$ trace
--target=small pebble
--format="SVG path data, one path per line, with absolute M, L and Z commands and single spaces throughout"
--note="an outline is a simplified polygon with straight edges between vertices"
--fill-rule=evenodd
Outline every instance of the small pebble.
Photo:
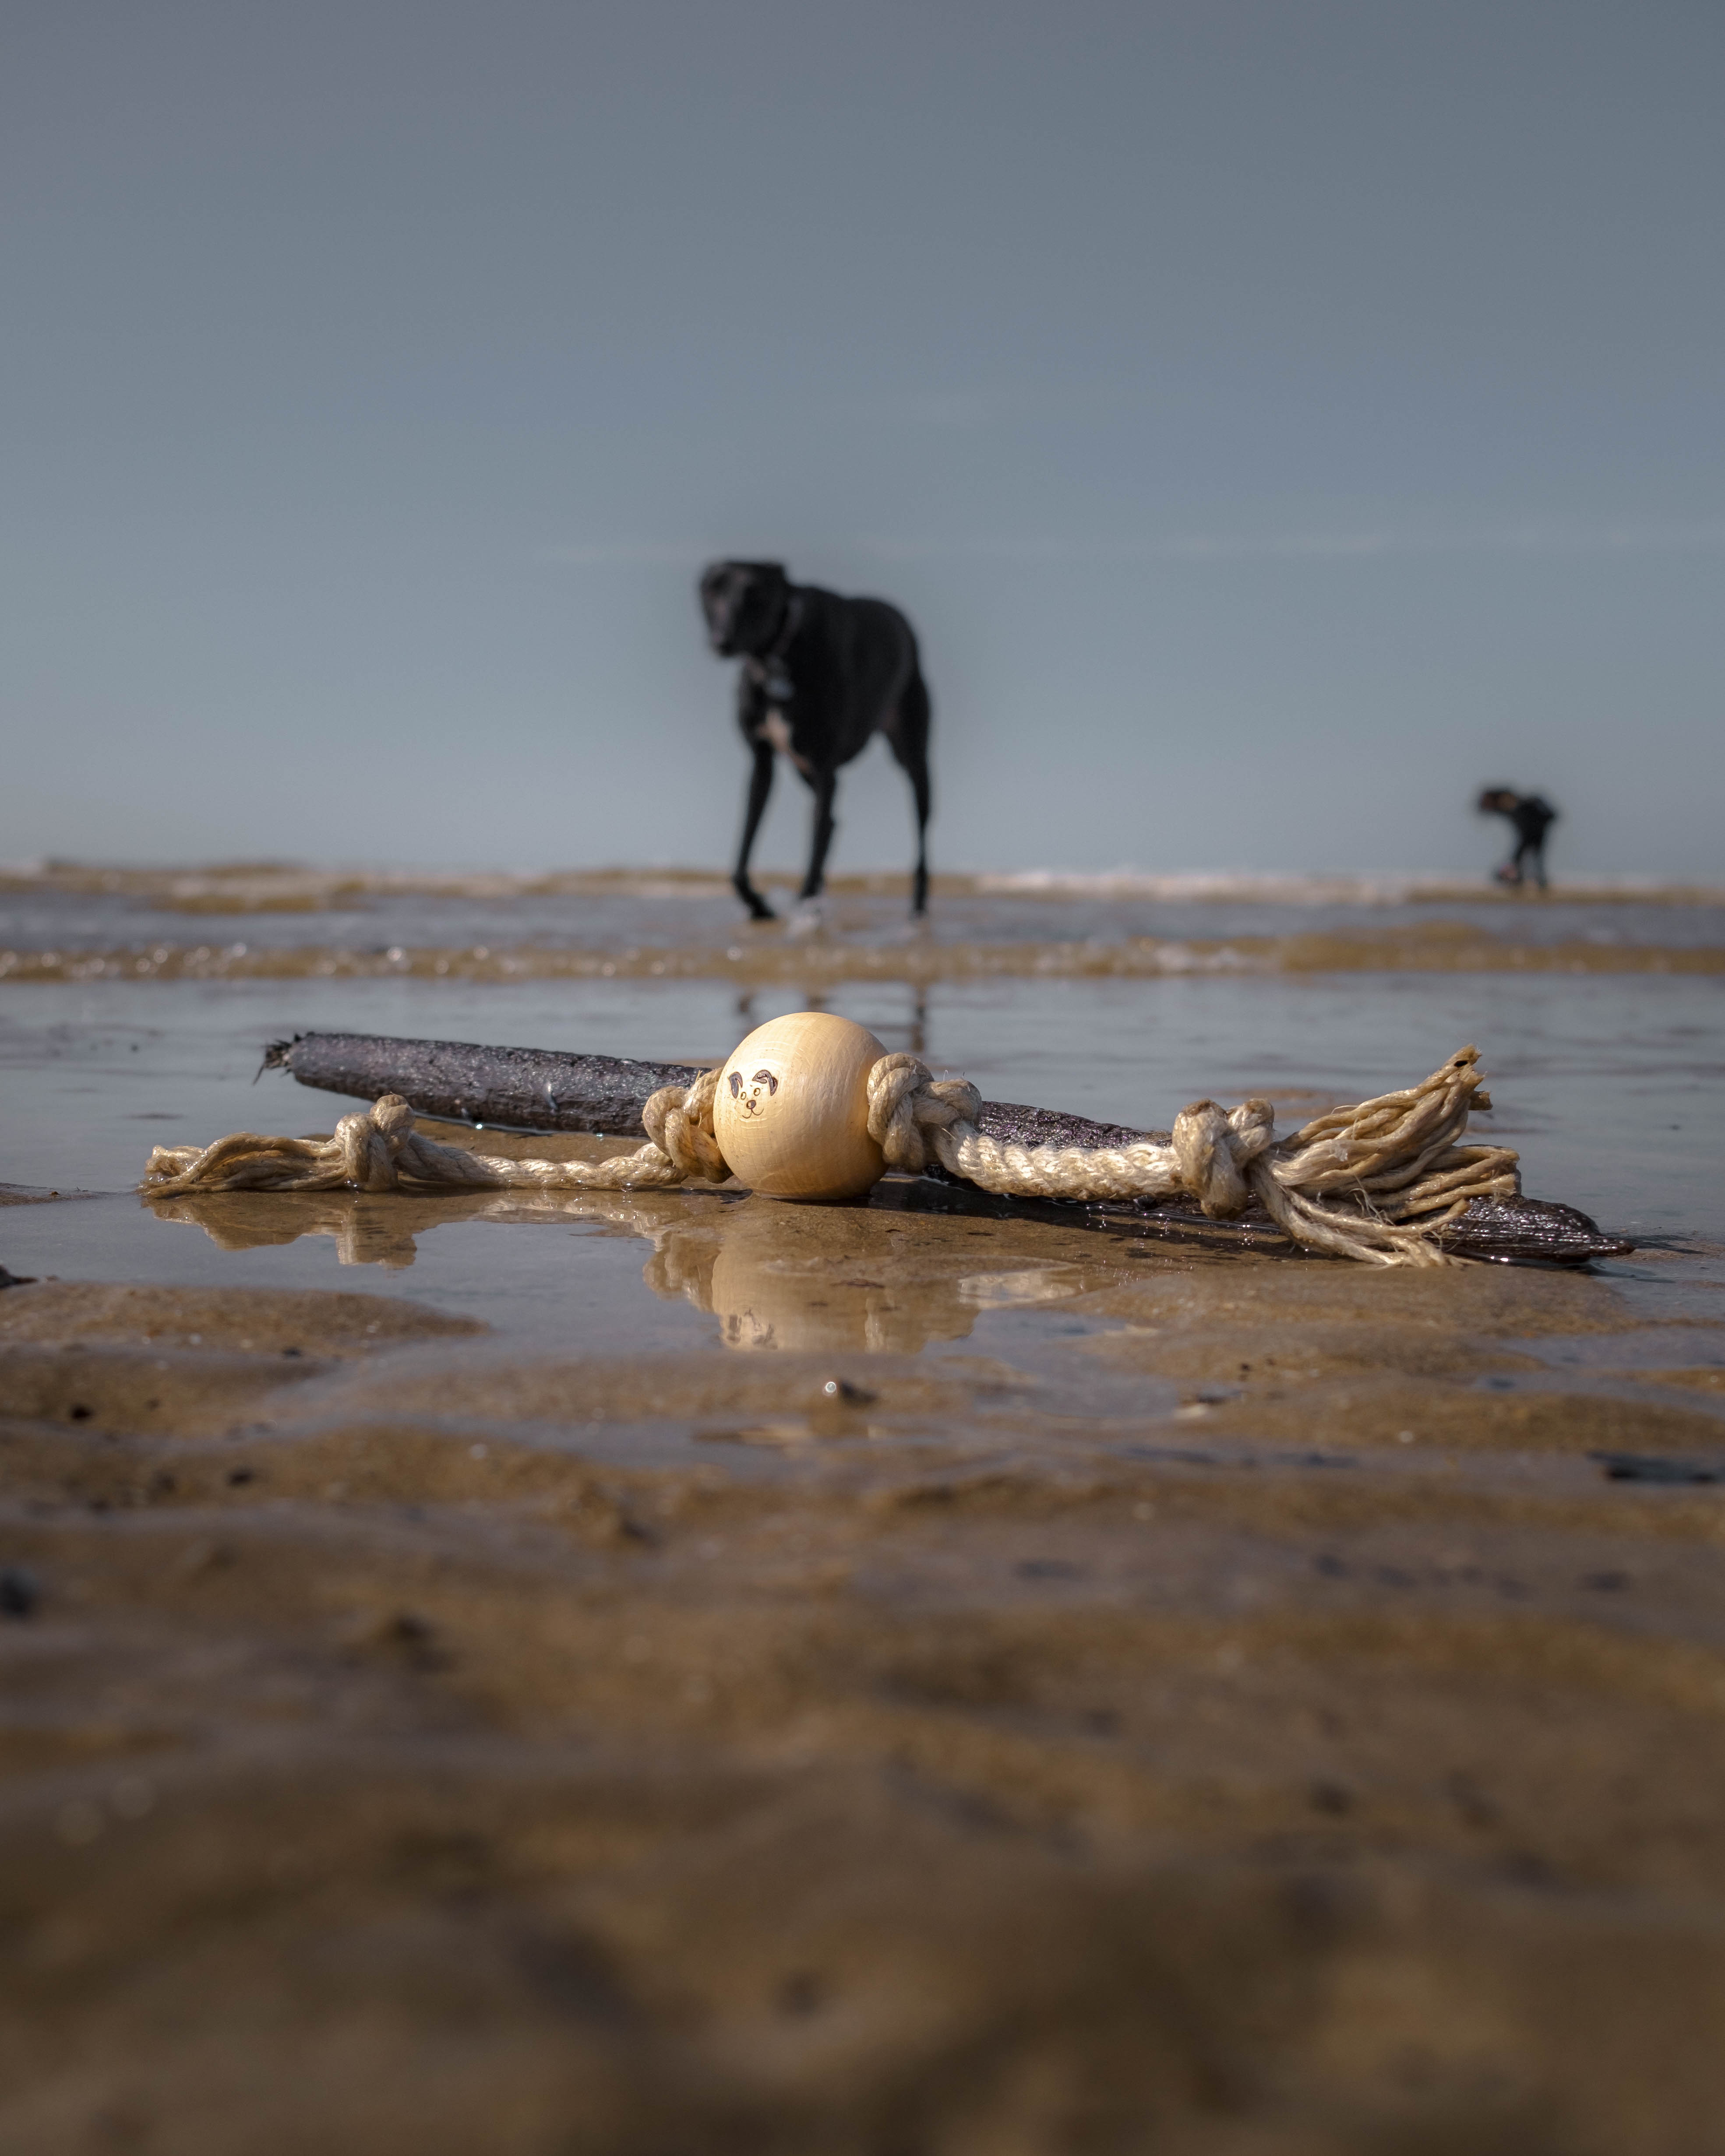
M 8 1565 L 0 1568 L 0 1614 L 17 1620 L 27 1619 L 33 1613 L 40 1599 L 40 1587 L 33 1574 L 23 1567 Z

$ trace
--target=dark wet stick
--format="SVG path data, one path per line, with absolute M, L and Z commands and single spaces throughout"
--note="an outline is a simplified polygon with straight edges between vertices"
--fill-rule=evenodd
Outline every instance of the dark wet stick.
M 1715 1485 L 1725 1481 L 1725 1468 L 1716 1464 L 1615 1452 L 1598 1452 L 1589 1455 L 1599 1462 L 1608 1480 L 1668 1486 Z
M 270 1046 L 262 1068 L 286 1070 L 303 1085 L 366 1099 L 398 1092 L 418 1112 L 451 1120 L 522 1130 L 552 1130 L 639 1137 L 642 1110 L 651 1093 L 665 1086 L 691 1085 L 703 1066 L 470 1044 L 336 1034 L 308 1034 Z M 1069 1144 L 1093 1147 L 1127 1144 L 1152 1133 L 1019 1104 L 987 1102 L 982 1106 L 981 1127 L 993 1138 L 1031 1145 Z
M 692 1083 L 703 1066 L 397 1037 L 311 1033 L 270 1045 L 262 1068 L 285 1070 L 303 1085 L 366 1100 L 399 1093 L 419 1113 L 456 1122 L 515 1129 L 641 1136 L 641 1110 L 654 1091 Z M 1561 1204 L 1519 1198 L 1477 1200 L 1440 1236 L 1444 1247 L 1469 1257 L 1506 1262 L 1582 1263 L 1596 1257 L 1625 1255 L 1635 1246 L 1602 1233 L 1590 1217 Z M 1166 1143 L 1168 1136 L 1019 1103 L 983 1101 L 978 1122 L 984 1134 L 1007 1143 L 1116 1147 L 1148 1137 Z M 1124 1226 L 1138 1219 L 1147 1229 L 1218 1242 L 1218 1226 L 1178 1201 L 1081 1205 L 1077 1201 L 1001 1199 L 991 1202 L 1027 1215 L 1050 1208 L 1065 1218 L 1075 1210 Z M 1285 1240 L 1268 1219 L 1250 1208 L 1238 1224 L 1220 1224 L 1224 1246 L 1273 1247 Z

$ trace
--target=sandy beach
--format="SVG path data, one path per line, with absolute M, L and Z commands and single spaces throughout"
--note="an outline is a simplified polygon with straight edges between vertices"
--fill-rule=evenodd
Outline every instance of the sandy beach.
M 1706 894 L 1597 895 L 1520 909 L 1398 895 L 960 894 L 973 932 L 895 947 L 860 890 L 814 946 L 731 941 L 711 893 L 314 891 L 304 907 L 176 916 L 166 885 L 107 891 L 54 871 L 5 894 L 3 1265 L 28 1281 L 0 1291 L 0 1646 L 5 1669 L 0 2143 L 48 2155 L 295 2156 L 307 2147 L 525 2156 L 829 2151 L 865 2156 L 1020 2156 L 1151 2149 L 1204 2156 L 1688 2156 L 1713 2145 L 1725 2076 L 1725 1182 L 1706 1105 L 1720 1073 L 1722 914 Z M 1584 1273 L 1477 1265 L 1416 1274 L 1187 1249 L 898 1178 L 857 1206 L 793 1209 L 745 1194 L 135 1198 L 147 1150 L 244 1128 L 324 1132 L 350 1104 L 253 1074 L 263 1042 L 307 1024 L 698 1058 L 811 993 L 1003 1096 L 1153 1122 L 1196 1093 L 1269 1092 L 1281 1122 L 1404 1079 L 1477 1039 L 1531 1192 L 1582 1205 L 1641 1247 Z M 1185 973 L 1127 962 L 1150 946 L 1257 954 Z M 619 1141 L 485 1132 L 486 1148 L 590 1154 Z M 736 948 L 742 959 L 648 972 L 660 953 Z M 234 944 L 311 958 L 213 971 Z M 1319 940 L 1361 951 L 1377 962 L 1307 963 Z M 1445 935 L 1472 963 L 1409 963 Z

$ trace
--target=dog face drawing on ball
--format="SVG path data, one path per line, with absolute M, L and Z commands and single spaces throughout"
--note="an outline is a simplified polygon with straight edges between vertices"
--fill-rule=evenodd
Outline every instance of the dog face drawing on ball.
M 710 649 L 720 658 L 738 660 L 737 724 L 754 757 L 733 886 L 755 920 L 775 917 L 748 875 L 752 850 L 773 784 L 777 753 L 785 753 L 816 799 L 812 849 L 800 898 L 808 915 L 823 890 L 825 861 L 835 828 L 833 808 L 838 773 L 880 732 L 911 783 L 918 834 L 911 911 L 920 916 L 927 906 L 926 828 L 930 811 L 928 755 L 931 706 L 914 633 L 902 613 L 880 599 L 844 598 L 817 587 L 793 584 L 778 562 L 730 560 L 711 563 L 701 578 L 699 593 Z
M 775 1070 L 763 1065 L 747 1077 L 734 1069 L 728 1075 L 728 1089 L 740 1114 L 751 1119 L 758 1119 L 763 1113 L 768 1103 L 778 1089 L 779 1079 Z

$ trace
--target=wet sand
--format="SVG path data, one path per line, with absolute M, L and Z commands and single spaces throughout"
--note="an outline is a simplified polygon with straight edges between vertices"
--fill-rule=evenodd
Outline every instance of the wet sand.
M 0 2146 L 40 2152 L 581 2152 L 987 2156 L 1149 2149 L 1231 2156 L 1548 2156 L 1712 2148 L 1725 2081 L 1725 1327 L 1717 1148 L 1686 1184 L 1651 1127 L 1687 1116 L 1674 1049 L 1634 1067 L 1596 982 L 1551 983 L 1507 1050 L 1534 1191 L 1656 1224 L 1638 1258 L 1589 1276 L 1478 1266 L 1420 1276 L 1186 1251 L 891 1181 L 865 1207 L 786 1208 L 737 1192 L 546 1198 L 217 1197 L 146 1209 L 120 1192 L 123 1164 L 179 1127 L 327 1129 L 333 1103 L 243 1069 L 260 985 L 15 991 L 0 1260 L 37 1281 L 0 1291 L 0 1631 L 7 1692 L 0 1803 Z M 1219 1091 L 1255 1055 L 1295 1101 L 1430 1021 L 1420 988 L 1282 1006 L 1272 983 L 1161 984 L 1144 1012 L 1061 1005 L 1065 1061 L 1023 1002 L 1019 1097 L 1150 1119 L 1178 1019 Z M 576 1014 L 588 1045 L 651 1055 L 714 1052 L 718 1010 L 681 998 Z M 924 1014 L 935 1052 L 986 1062 L 984 1011 L 961 1001 Z M 1640 1039 L 1682 1035 L 1676 980 L 1639 986 Z M 547 1037 L 510 991 L 490 988 L 493 1039 Z M 593 1152 L 608 1142 L 485 1133 L 487 1149 Z M 1116 1096 L 1133 1054 L 1156 1098 Z M 400 1031 L 454 1030 L 425 1003 Z

